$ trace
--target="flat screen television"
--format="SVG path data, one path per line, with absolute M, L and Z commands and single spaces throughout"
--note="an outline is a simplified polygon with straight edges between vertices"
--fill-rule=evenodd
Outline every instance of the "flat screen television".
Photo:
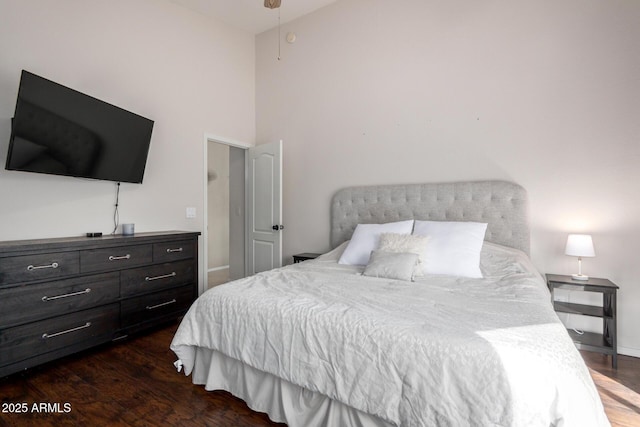
M 154 121 L 23 70 L 21 77 L 6 164 L 6 169 L 131 183 L 142 183 Z

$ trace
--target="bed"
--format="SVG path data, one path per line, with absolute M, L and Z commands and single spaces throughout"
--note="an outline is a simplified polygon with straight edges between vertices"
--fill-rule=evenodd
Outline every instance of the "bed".
M 180 324 L 170 348 L 178 355 L 177 366 L 208 390 L 225 390 L 246 401 L 251 409 L 267 413 L 272 420 L 295 426 L 605 426 L 609 424 L 589 372 L 551 305 L 545 283 L 528 258 L 529 244 L 526 191 L 515 183 L 497 181 L 346 188 L 333 197 L 331 208 L 331 251 L 317 259 L 280 268 L 213 288 L 196 300 Z M 436 274 L 411 275 L 411 280 L 366 276 L 374 262 L 372 253 L 367 266 L 342 263 L 364 224 L 398 224 L 410 221 L 414 234 L 420 224 L 485 223 L 478 254 L 479 277 Z

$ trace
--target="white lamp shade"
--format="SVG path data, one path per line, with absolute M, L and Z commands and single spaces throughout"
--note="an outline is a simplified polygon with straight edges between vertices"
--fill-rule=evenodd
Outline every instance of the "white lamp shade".
M 568 237 L 565 252 L 565 254 L 570 256 L 585 257 L 595 257 L 595 253 L 592 239 L 592 235 L 580 234 L 570 234 Z

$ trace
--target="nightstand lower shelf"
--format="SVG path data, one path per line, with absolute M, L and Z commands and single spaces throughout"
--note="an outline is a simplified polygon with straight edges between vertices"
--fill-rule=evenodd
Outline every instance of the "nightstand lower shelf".
M 568 333 L 578 349 L 581 349 L 596 352 L 609 355 L 614 355 L 615 353 L 613 349 L 603 336 L 603 334 L 583 331 L 583 334 L 579 334 L 572 329 L 567 329 Z

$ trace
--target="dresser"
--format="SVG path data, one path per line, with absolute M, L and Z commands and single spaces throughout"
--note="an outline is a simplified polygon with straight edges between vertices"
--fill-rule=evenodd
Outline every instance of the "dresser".
M 138 233 L 132 236 L 113 235 L 94 238 L 78 237 L 0 242 L 0 377 L 104 343 L 117 340 L 182 316 L 198 295 L 198 232 L 170 232 Z

